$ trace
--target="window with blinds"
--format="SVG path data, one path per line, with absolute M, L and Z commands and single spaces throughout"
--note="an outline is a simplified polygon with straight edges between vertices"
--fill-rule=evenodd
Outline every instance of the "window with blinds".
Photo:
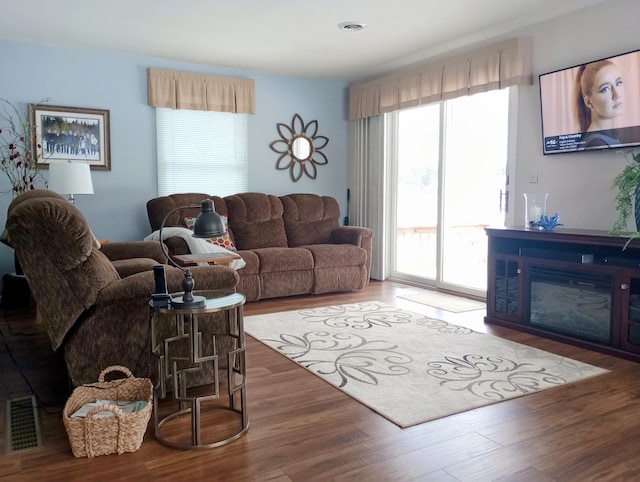
M 248 114 L 238 114 L 212 111 L 178 110 L 156 107 L 158 181 L 158 196 L 178 193 L 199 192 L 223 197 L 224 196 L 248 191 Z

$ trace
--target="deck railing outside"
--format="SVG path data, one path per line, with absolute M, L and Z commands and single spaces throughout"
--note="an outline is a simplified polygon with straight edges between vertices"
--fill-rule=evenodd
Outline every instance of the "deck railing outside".
M 444 253 L 443 281 L 470 287 L 482 290 L 486 289 L 487 249 L 487 240 L 484 228 L 488 225 L 462 225 L 445 227 L 444 238 Z M 436 256 L 437 226 L 398 227 L 397 234 L 397 246 L 396 263 L 397 271 L 416 276 L 432 279 L 436 278 Z

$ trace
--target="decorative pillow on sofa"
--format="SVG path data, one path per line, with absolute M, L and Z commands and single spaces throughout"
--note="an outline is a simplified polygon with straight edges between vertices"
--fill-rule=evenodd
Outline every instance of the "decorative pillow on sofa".
M 223 235 L 216 237 L 211 238 L 205 240 L 208 242 L 222 247 L 227 249 L 231 251 L 238 251 L 235 245 L 231 239 L 228 232 L 228 217 L 225 215 L 220 215 L 223 221 L 226 231 Z M 184 219 L 187 226 L 192 231 L 194 228 L 196 217 L 185 217 Z

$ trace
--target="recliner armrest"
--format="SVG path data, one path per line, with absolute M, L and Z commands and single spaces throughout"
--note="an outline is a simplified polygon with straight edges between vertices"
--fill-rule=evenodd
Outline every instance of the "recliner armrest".
M 99 293 L 96 302 L 97 306 L 115 303 L 122 303 L 128 300 L 150 299 L 155 287 L 154 271 L 144 271 L 112 282 Z M 232 268 L 225 266 L 195 266 L 189 268 L 193 276 L 196 291 L 201 290 L 223 290 L 234 291 L 239 279 L 238 274 Z M 166 269 L 167 289 L 169 293 L 182 292 L 182 281 L 185 277 L 182 270 L 167 265 Z
M 156 260 L 160 264 L 166 264 L 167 260 L 165 255 L 159 242 L 153 241 L 125 241 L 121 242 L 110 242 L 102 243 L 100 250 L 111 261 L 136 258 L 148 258 Z

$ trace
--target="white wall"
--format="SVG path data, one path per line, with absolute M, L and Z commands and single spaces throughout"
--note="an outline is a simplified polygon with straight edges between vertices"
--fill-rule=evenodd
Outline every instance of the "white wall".
M 610 0 L 574 13 L 556 18 L 515 32 L 515 34 L 532 36 L 534 40 L 533 68 L 535 79 L 534 86 L 519 87 L 515 171 L 511 178 L 515 182 L 511 206 L 516 225 L 523 225 L 524 199 L 522 194 L 526 192 L 549 192 L 547 211 L 559 213 L 567 228 L 609 230 L 616 216 L 614 205 L 614 192 L 609 188 L 613 177 L 622 170 L 626 162 L 622 156 L 614 151 L 572 153 L 543 156 L 542 152 L 541 121 L 538 78 L 539 74 L 630 51 L 640 49 L 640 37 L 638 23 L 640 16 L 640 2 L 636 0 Z M 537 169 L 539 176 L 538 184 L 529 183 L 529 169 Z M 640 86 L 627 86 L 627 88 L 640 88 Z

